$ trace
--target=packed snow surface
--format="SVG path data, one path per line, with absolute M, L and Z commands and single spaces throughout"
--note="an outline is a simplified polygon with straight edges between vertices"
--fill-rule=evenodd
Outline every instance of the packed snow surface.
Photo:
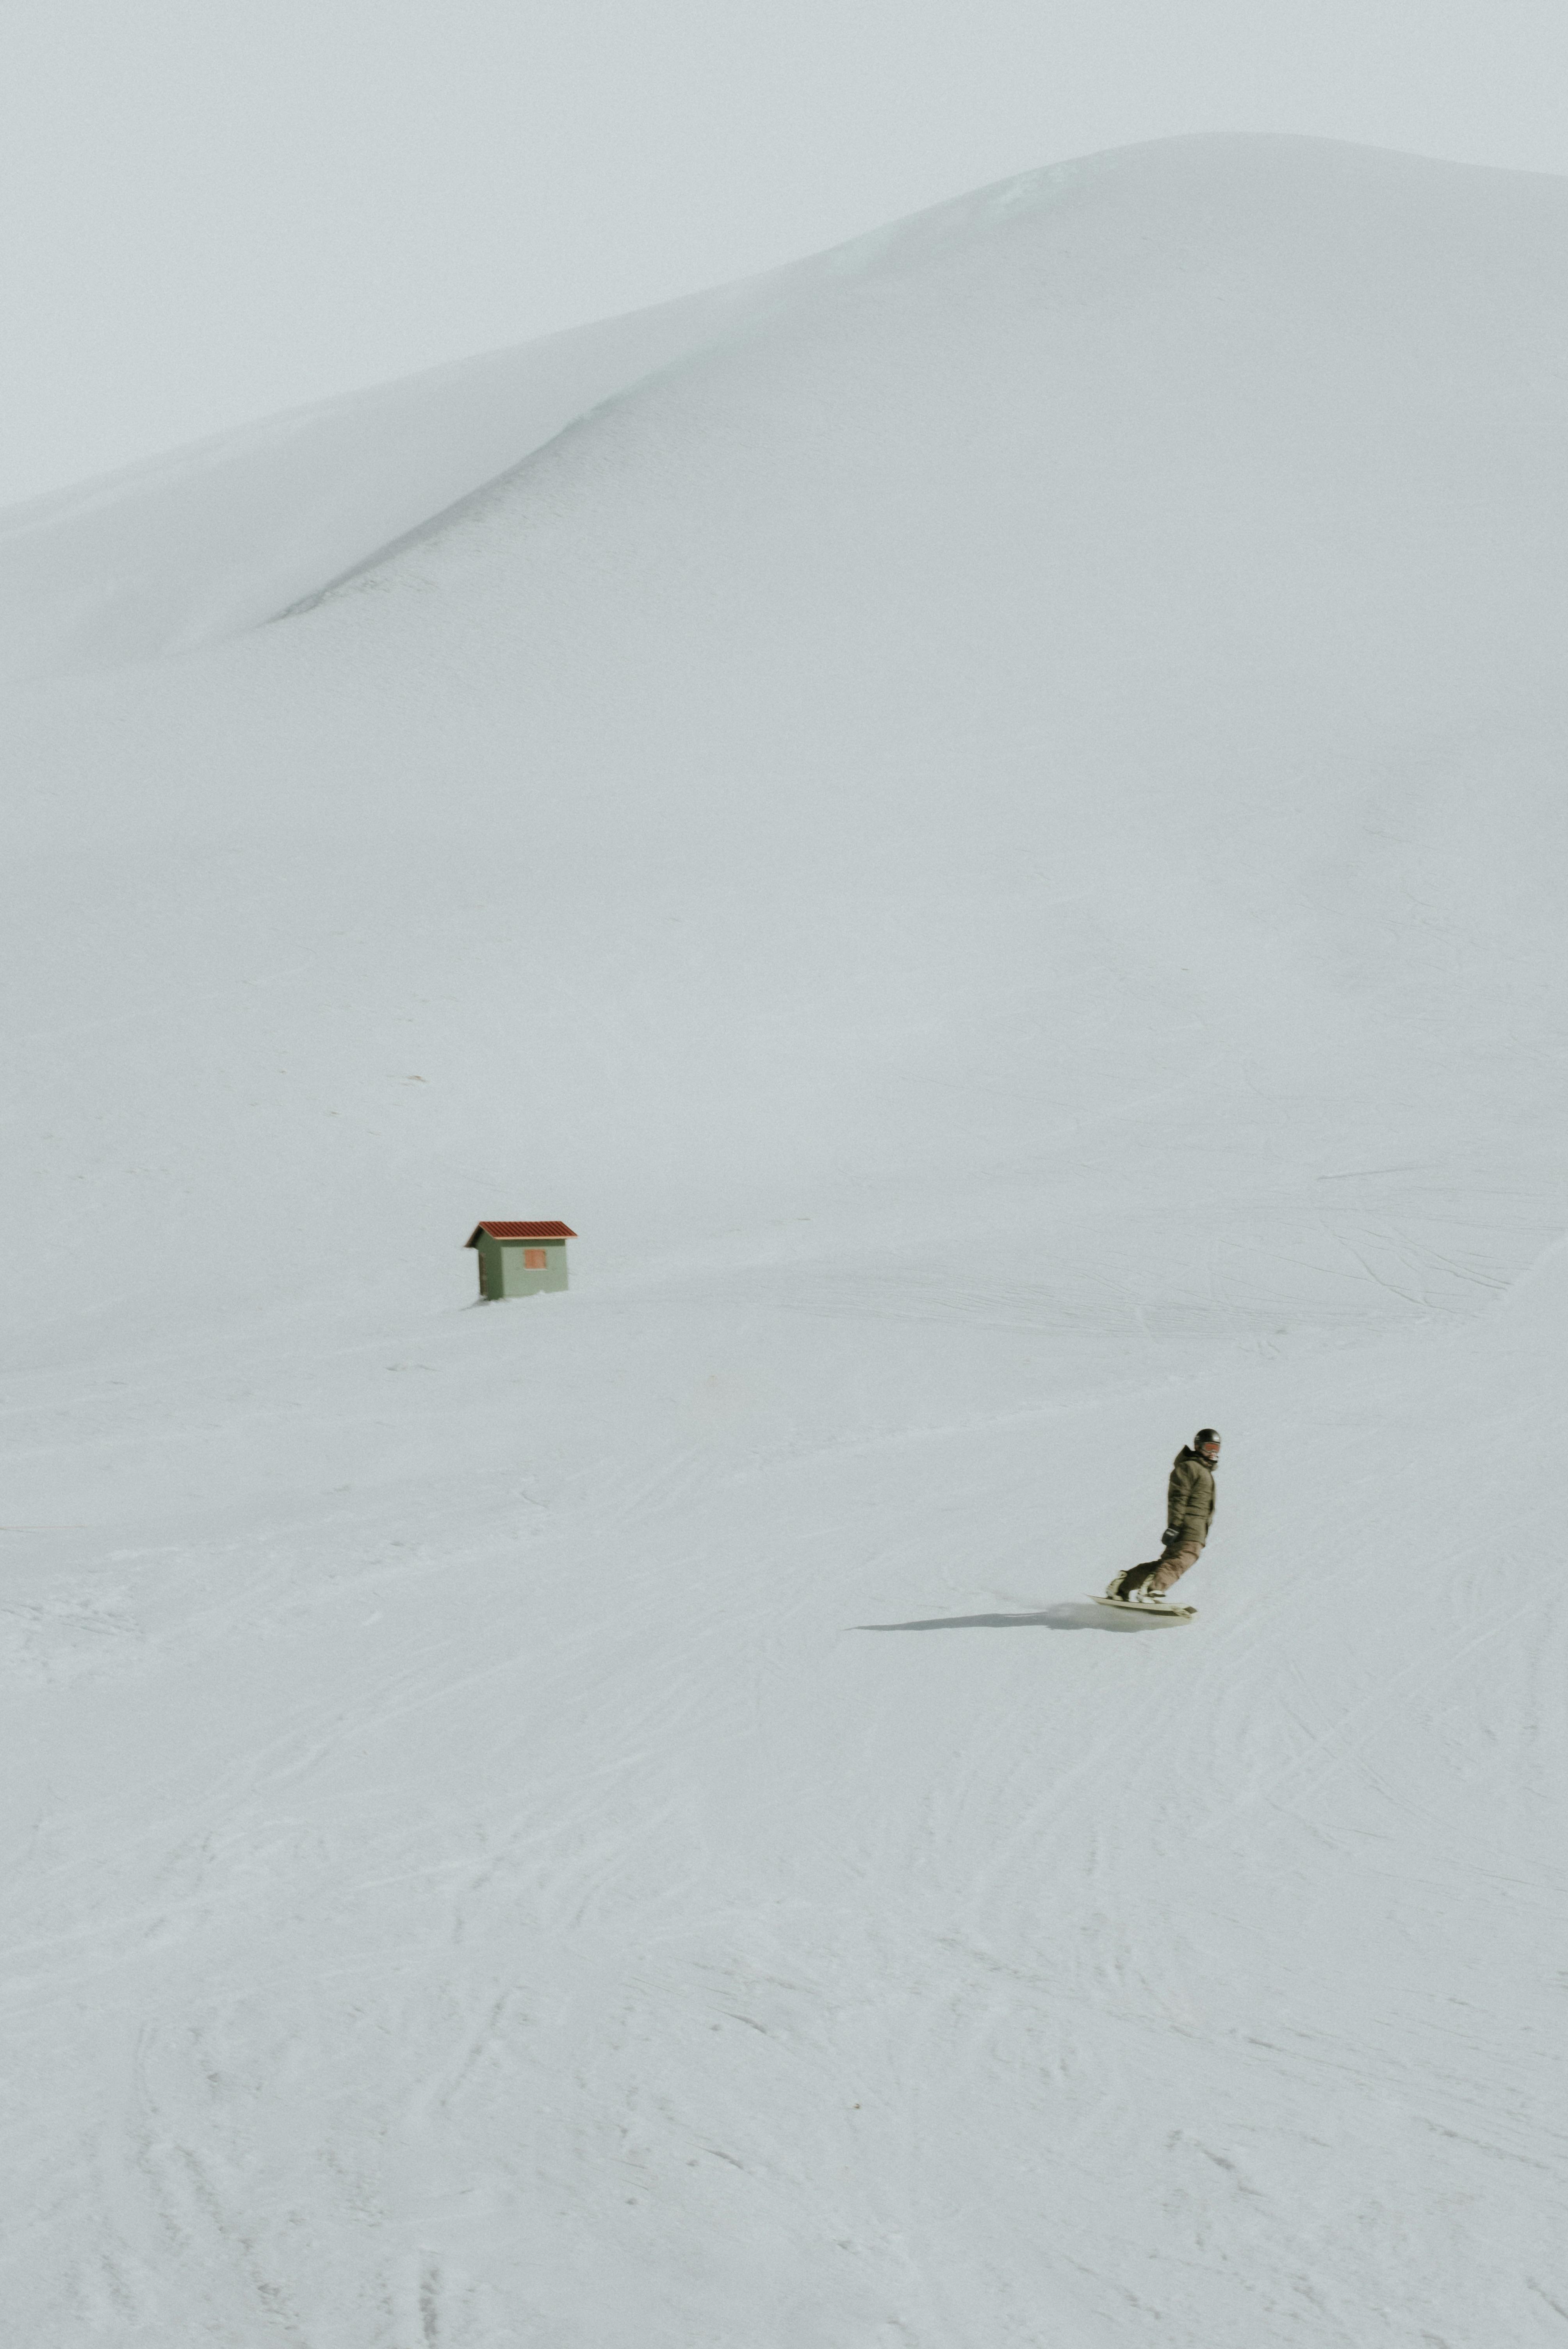
M 1562 1444 L 1568 1293 L 1563 922 L 1568 677 L 1568 185 L 1298 141 L 1165 144 L 1039 172 L 677 320 L 631 322 L 261 431 L 17 518 L 1 929 L 8 988 L 5 1561 L 8 2339 L 310 2349 L 1526 2348 L 1563 2339 L 1568 1863 Z M 1139 1623 L 1087 1601 L 1159 1538 L 1170 1460 L 1201 1421 L 1223 1430 L 1219 1514 L 1187 1625 Z M 568 1294 L 480 1307 L 463 1239 L 480 1216 L 562 1217 L 577 1228 Z

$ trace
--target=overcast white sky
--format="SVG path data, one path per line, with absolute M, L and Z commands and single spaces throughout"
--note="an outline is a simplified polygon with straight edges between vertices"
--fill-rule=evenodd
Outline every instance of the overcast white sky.
M 1200 129 L 1300 130 L 1491 164 L 1568 173 L 1568 4 L 1561 0 L 5 0 L 0 8 L 1 503 L 279 409 L 758 270 L 1016 170 L 1151 137 Z

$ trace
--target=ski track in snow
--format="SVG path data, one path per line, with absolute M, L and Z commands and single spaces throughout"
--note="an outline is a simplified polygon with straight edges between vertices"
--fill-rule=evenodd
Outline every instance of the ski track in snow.
M 1563 1995 L 1508 1956 L 1546 1947 L 1564 1903 L 1540 1858 L 1561 1823 L 1563 1613 L 1519 1568 L 1502 1590 L 1487 1544 L 1460 1541 L 1443 1607 L 1367 1617 L 1356 1589 L 1416 1501 L 1395 1476 L 1340 1567 L 1302 1578 L 1284 1528 L 1310 1473 L 1228 1534 L 1288 1553 L 1212 1565 L 1195 1626 L 1105 1625 L 1077 1596 L 1091 1578 L 1038 1556 L 1039 1427 L 1012 1416 L 909 1445 L 805 1448 L 741 1466 L 711 1443 L 575 1481 L 531 1538 L 513 1522 L 415 1541 L 388 1499 L 364 1556 L 346 1559 L 328 1525 L 257 1539 L 211 1615 L 211 1568 L 172 1542 L 146 1589 L 190 1578 L 159 1646 L 167 1709 L 201 1749 L 129 1773 L 111 1726 L 84 1787 L 36 1821 L 33 1860 L 57 1927 L 6 1952 L 13 2013 L 58 2061 L 84 2029 L 103 2058 L 104 2115 L 67 2170 L 111 2220 L 108 2242 L 71 2261 L 74 2323 L 320 2339 L 324 2295 L 346 2337 L 501 2339 L 508 2324 L 587 2342 L 638 2304 L 653 2338 L 1042 2338 L 1044 2327 L 1264 2330 L 1277 2339 L 1411 2338 L 1410 2284 L 1434 2338 L 1468 2305 L 1540 2332 L 1518 2279 L 1551 2240 L 1563 2151 L 1554 2022 Z M 1369 1402 L 1397 1375 L 1417 1425 L 1476 1377 L 1473 1341 L 1341 1357 L 1347 1479 L 1390 1438 Z M 1503 1455 L 1525 1399 L 1508 1390 L 1480 1433 Z M 98 1685 L 129 1692 L 146 1740 L 138 1662 L 116 1657 Z M 1074 1415 L 1073 1452 L 1093 1465 L 1104 1403 Z M 1011 1559 L 1003 1587 L 975 1579 L 974 1549 Z M 941 1607 L 903 1616 L 912 1568 Z
M 1555 1569 L 1564 1323 L 1560 626 L 1568 194 L 1557 184 L 1285 141 L 1206 140 L 1139 150 L 1020 181 L 678 320 L 615 334 L 261 435 L 26 523 L 60 609 L 29 601 L 29 644 L 175 657 L 36 683 L 7 711 L 8 1265 L 0 1671 L 6 1700 L 7 2295 L 18 2340 L 353 2349 L 1252 2349 L 1552 2344 L 1563 2333 L 1568 1617 Z M 1171 1454 L 1205 1420 L 1226 1431 L 1220 1514 L 1187 1625 L 1114 1617 L 1090 1597 L 1155 1538 Z M 497 1213 L 566 1215 L 580 1230 L 568 1295 L 478 1308 L 462 1235 Z M 315 586 L 413 530 L 393 554 L 276 626 L 209 641 L 273 605 L 282 539 L 251 540 L 258 481 Z M 414 527 L 512 443 L 512 388 L 565 433 L 429 531 Z M 349 505 L 322 505 L 323 450 L 360 438 Z M 390 492 L 413 416 L 438 440 L 452 434 Z

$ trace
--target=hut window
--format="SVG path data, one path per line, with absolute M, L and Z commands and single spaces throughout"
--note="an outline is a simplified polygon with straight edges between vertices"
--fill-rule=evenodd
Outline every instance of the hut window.
M 543 1247 L 524 1247 L 522 1261 L 525 1268 L 533 1269 L 546 1268 L 547 1264 L 547 1253 Z

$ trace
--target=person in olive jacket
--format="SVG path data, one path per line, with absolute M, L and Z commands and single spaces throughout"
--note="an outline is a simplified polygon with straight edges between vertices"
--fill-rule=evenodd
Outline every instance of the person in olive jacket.
M 1203 1427 L 1177 1455 L 1169 1482 L 1166 1527 L 1161 1557 L 1130 1568 L 1113 1578 L 1106 1596 L 1125 1599 L 1160 1599 L 1196 1561 L 1206 1542 L 1215 1509 L 1215 1475 L 1222 1443 L 1217 1430 Z

